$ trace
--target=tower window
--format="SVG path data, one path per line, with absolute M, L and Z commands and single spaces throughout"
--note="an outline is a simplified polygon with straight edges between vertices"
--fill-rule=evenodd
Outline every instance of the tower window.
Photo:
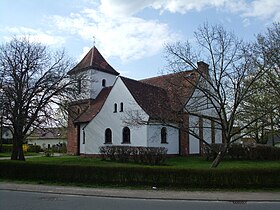
M 107 128 L 105 131 L 105 144 L 109 144 L 112 143 L 112 132 L 110 128 Z
M 161 143 L 167 143 L 167 132 L 166 127 L 163 127 L 161 130 Z
M 123 142 L 121 143 L 126 144 L 130 144 L 130 129 L 128 127 L 124 127 L 123 130 Z
M 102 87 L 106 87 L 106 80 L 104 78 L 102 81 Z
M 120 106 L 120 112 L 123 112 L 123 103 L 121 101 Z
M 115 102 L 114 107 L 114 113 L 118 112 L 117 111 L 117 104 Z

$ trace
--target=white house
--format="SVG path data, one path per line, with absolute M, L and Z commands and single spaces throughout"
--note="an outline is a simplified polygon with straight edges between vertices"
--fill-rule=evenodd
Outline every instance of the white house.
M 61 145 L 63 144 L 67 144 L 67 140 L 65 128 L 41 128 L 39 129 L 35 129 L 30 136 L 27 137 L 27 141 L 28 145 L 37 145 L 41 147 L 42 148 L 50 148 L 53 146 Z
M 164 147 L 168 149 L 168 154 L 173 155 L 179 155 L 200 154 L 203 142 L 198 139 L 203 139 L 209 143 L 218 143 L 222 141 L 222 134 L 219 128 L 211 119 L 215 117 L 215 113 L 211 107 L 207 107 L 195 110 L 192 106 L 200 102 L 200 92 L 192 84 L 200 81 L 200 76 L 194 70 L 160 76 L 138 81 L 120 76 L 118 72 L 111 67 L 99 52 L 94 46 L 81 61 L 68 74 L 73 77 L 79 78 L 77 88 L 82 89 L 80 95 L 72 102 L 69 110 L 68 133 L 68 153 L 82 155 L 99 155 L 99 146 L 110 145 L 143 146 L 146 147 Z M 202 62 L 198 62 L 198 69 L 208 72 L 208 65 Z M 194 116 L 189 113 L 189 109 L 193 109 Z

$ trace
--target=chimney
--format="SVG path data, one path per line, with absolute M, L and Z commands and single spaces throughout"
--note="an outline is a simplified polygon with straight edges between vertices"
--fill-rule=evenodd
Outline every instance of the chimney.
M 204 70 L 208 71 L 209 65 L 206 63 L 202 61 L 199 61 L 198 63 L 197 61 L 198 69 L 203 71 Z

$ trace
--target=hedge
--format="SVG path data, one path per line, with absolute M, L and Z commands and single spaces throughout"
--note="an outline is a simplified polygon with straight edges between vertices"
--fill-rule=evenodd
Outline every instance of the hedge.
M 225 158 L 235 160 L 239 159 L 248 160 L 280 160 L 280 148 L 259 144 L 231 144 L 227 151 Z M 225 144 L 211 144 L 211 149 L 208 145 L 204 145 L 203 150 L 203 156 L 207 159 L 214 159 L 217 155 L 217 151 L 221 151 L 223 149 L 224 145 Z
M 103 146 L 99 147 L 99 148 L 102 160 L 108 159 L 107 158 L 113 161 L 116 160 L 122 162 L 129 162 L 129 160 L 133 160 L 135 163 L 139 163 L 153 165 L 159 165 L 163 164 L 166 159 L 167 153 L 167 149 L 163 147 L 145 147 L 125 146 Z
M 238 188 L 280 188 L 280 169 L 206 169 L 174 169 L 167 167 L 149 167 L 114 167 L 67 165 L 50 165 L 34 163 L 21 162 L 1 161 L 0 164 L 0 178 L 4 179 L 23 180 L 44 181 L 70 183 L 85 184 L 104 185 L 109 184 L 131 186 L 149 186 L 185 188 L 223 188 L 227 189 Z

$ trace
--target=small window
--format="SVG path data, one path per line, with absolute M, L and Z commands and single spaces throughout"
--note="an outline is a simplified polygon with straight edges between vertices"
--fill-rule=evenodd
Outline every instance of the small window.
M 102 81 L 102 87 L 106 87 L 106 80 L 104 78 Z
M 82 93 L 81 92 L 82 84 L 82 80 L 80 79 L 78 79 L 77 84 L 78 94 Z
M 161 143 L 167 143 L 167 132 L 166 127 L 163 127 L 161 130 Z
M 81 143 L 85 144 L 85 138 L 86 140 L 84 128 L 83 130 L 83 142 Z
M 120 106 L 120 112 L 123 112 L 123 103 L 121 101 Z
M 130 129 L 128 127 L 124 127 L 123 130 L 123 142 L 121 143 L 126 144 L 130 144 Z
M 105 144 L 109 144 L 112 143 L 112 132 L 110 128 L 107 128 L 105 131 Z
M 114 107 L 114 113 L 118 112 L 117 111 L 117 104 L 115 102 Z

